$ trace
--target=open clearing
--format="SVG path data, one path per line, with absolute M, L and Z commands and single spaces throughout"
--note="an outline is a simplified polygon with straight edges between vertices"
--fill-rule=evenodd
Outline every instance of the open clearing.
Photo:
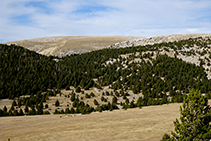
M 0 131 L 1 141 L 8 140 L 9 137 L 11 141 L 36 140 L 47 140 L 45 141 L 54 140 L 92 140 L 134 140 L 153 141 L 160 140 L 164 133 L 170 133 L 174 128 L 173 121 L 180 116 L 179 107 L 183 104 L 176 103 L 172 104 L 158 106 L 154 106 L 144 107 L 141 109 L 138 108 L 134 109 L 110 111 L 106 111 L 101 113 L 96 112 L 89 115 L 43 115 L 33 116 L 11 117 L 0 117 Z

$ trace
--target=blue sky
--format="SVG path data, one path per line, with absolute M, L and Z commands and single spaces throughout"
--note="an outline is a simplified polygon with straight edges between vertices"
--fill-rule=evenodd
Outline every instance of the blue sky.
M 174 34 L 206 33 L 211 33 L 211 0 L 0 0 L 0 43 L 4 42 L 51 36 L 106 36 L 113 35 L 136 36 L 146 37 L 159 35 Z

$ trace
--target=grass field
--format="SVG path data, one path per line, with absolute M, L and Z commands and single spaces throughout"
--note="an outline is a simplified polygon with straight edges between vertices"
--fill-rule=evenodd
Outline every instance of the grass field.
M 78 140 L 84 141 L 87 140 L 121 140 L 156 141 L 161 139 L 164 133 L 170 133 L 174 128 L 173 121 L 180 116 L 179 108 L 181 104 L 177 103 L 173 104 L 158 106 L 154 106 L 144 107 L 141 109 L 138 108 L 125 110 L 107 111 L 100 113 L 96 112 L 89 115 L 42 115 L 32 116 L 10 117 L 0 117 L 0 140 L 4 141 L 10 138 L 11 141 L 36 140 L 47 140 L 45 141 L 54 140 Z

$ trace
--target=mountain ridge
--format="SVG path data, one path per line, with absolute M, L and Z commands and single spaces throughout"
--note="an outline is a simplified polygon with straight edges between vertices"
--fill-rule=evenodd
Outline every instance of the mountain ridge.
M 126 36 L 55 36 L 53 37 L 47 37 L 31 39 L 16 41 L 4 43 L 5 44 L 9 44 L 7 45 L 14 44 L 29 49 L 29 50 L 37 52 L 37 53 L 49 56 L 51 55 L 54 56 L 62 57 L 68 55 L 75 54 L 79 54 L 88 52 L 102 49 L 108 47 L 112 44 L 117 43 L 115 42 L 120 42 L 136 38 L 138 37 Z
M 8 45 L 13 44 L 18 45 L 41 54 L 49 56 L 51 55 L 54 56 L 62 57 L 73 54 L 79 54 L 106 48 L 120 48 L 136 46 L 151 45 L 158 43 L 167 42 L 172 42 L 191 38 L 202 37 L 202 38 L 207 37 L 211 37 L 211 34 L 174 34 L 172 35 L 166 35 L 147 37 L 125 36 L 61 36 L 47 37 L 31 39 L 15 41 L 11 42 L 3 43 Z

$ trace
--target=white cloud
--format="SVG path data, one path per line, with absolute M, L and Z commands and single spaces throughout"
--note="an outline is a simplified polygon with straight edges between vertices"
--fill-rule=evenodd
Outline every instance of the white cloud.
M 164 0 L 119 0 L 111 1 L 113 0 L 62 0 L 58 1 L 54 0 L 19 0 L 18 2 L 15 0 L 2 0 L 0 7 L 1 10 L 0 15 L 0 42 L 1 42 L 49 36 L 66 35 L 118 35 L 141 36 L 148 36 L 169 34 L 202 33 L 211 33 L 211 1 L 209 0 Z

